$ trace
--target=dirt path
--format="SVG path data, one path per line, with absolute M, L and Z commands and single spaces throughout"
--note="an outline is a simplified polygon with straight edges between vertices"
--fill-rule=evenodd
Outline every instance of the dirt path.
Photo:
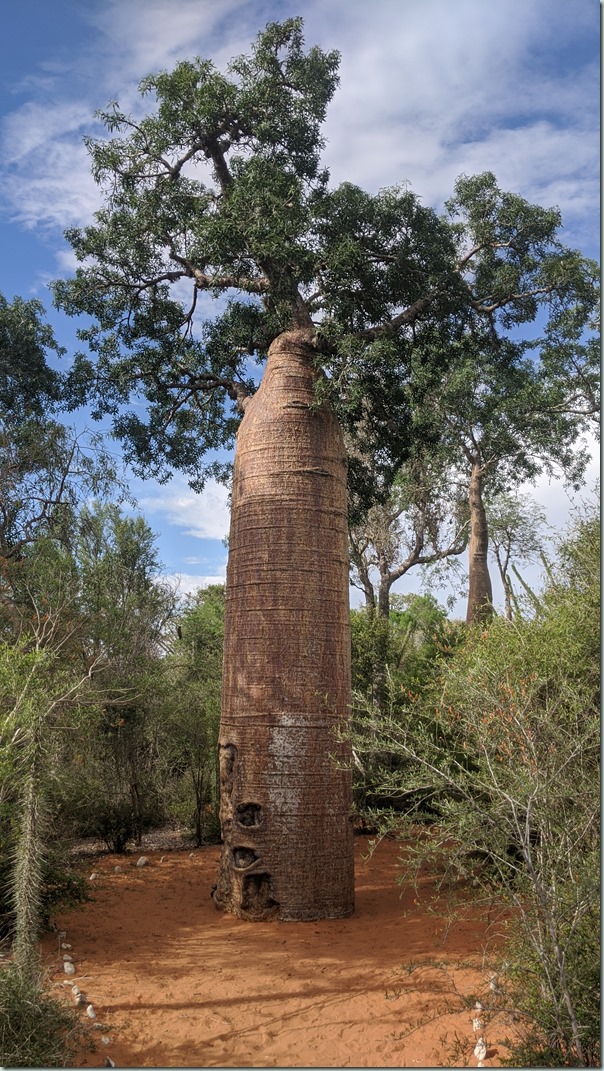
M 385 839 L 368 860 L 366 839 L 356 841 L 356 912 L 350 919 L 309 923 L 246 923 L 217 911 L 209 894 L 217 872 L 219 849 L 146 853 L 148 865 L 137 868 L 138 853 L 125 856 L 103 855 L 85 863 L 88 875 L 94 871 L 94 901 L 54 917 L 58 929 L 64 930 L 77 971 L 66 986 L 58 937 L 48 934 L 42 944 L 53 982 L 72 1000 L 70 986 L 76 983 L 94 1005 L 98 1019 L 88 1027 L 97 1049 L 82 1056 L 79 1067 L 99 1067 L 108 1055 L 118 1067 L 417 1067 L 477 1066 L 469 1004 L 479 997 L 487 1005 L 489 971 L 484 968 L 483 953 L 489 941 L 488 921 L 471 916 L 447 928 L 395 882 L 400 845 Z M 505 1025 L 497 1020 L 486 1028 L 488 1051 L 484 1066 L 498 1066 L 504 1051 L 499 1040 L 505 1033 Z

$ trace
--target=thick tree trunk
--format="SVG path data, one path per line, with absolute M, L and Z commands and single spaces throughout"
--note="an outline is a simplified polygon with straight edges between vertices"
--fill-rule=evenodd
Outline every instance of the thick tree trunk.
M 349 746 L 337 739 L 337 730 L 348 717 L 350 701 L 350 639 L 349 628 L 346 463 L 342 435 L 335 416 L 325 407 L 314 409 L 313 351 L 306 331 L 285 332 L 271 346 L 262 385 L 248 404 L 238 435 L 234 475 L 226 603 L 222 720 L 220 734 L 222 853 L 219 881 L 214 895 L 218 907 L 247 919 L 303 920 L 350 915 L 354 906 L 352 799 Z
M 470 524 L 469 557 L 469 589 L 466 622 L 470 624 L 489 619 L 493 613 L 491 580 L 488 565 L 488 527 L 483 498 L 483 480 L 481 467 L 478 462 L 473 462 L 469 490 Z

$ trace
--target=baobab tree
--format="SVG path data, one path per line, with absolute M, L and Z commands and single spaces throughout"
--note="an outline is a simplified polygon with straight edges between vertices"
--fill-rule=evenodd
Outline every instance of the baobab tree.
M 215 451 L 232 444 L 237 430 L 227 582 L 221 740 L 223 852 L 216 904 L 245 918 L 299 919 L 348 915 L 354 908 L 349 749 L 336 732 L 347 719 L 350 696 L 346 458 L 339 417 L 353 429 L 361 409 L 374 456 L 385 474 L 398 468 L 410 441 L 405 386 L 415 324 L 467 304 L 451 227 L 403 186 L 370 196 L 348 182 L 330 191 L 327 170 L 320 168 L 321 124 L 337 83 L 338 54 L 313 47 L 305 51 L 300 18 L 267 25 L 248 55 L 236 58 L 222 75 L 209 60 L 196 59 L 144 79 L 140 89 L 156 106 L 128 116 L 115 104 L 99 116 L 111 137 L 89 142 L 93 172 L 106 197 L 93 225 L 67 233 L 80 264 L 74 278 L 55 283 L 55 301 L 69 313 L 85 313 L 93 323 L 80 332 L 91 353 L 76 360 L 71 377 L 72 399 L 91 398 L 98 414 L 109 413 L 129 459 L 140 471 L 163 478 L 174 466 L 186 471 L 194 487 L 223 470 Z M 259 388 L 258 363 L 267 360 Z M 507 299 L 517 301 L 516 284 Z

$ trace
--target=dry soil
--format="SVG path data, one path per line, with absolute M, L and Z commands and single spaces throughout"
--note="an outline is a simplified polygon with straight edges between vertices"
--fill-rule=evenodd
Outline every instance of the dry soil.
M 477 1066 L 471 1007 L 478 998 L 485 1006 L 486 1066 L 498 1066 L 506 1051 L 502 1041 L 510 1027 L 501 1016 L 489 1013 L 489 956 L 496 938 L 494 920 L 471 910 L 451 924 L 430 911 L 430 881 L 418 892 L 396 882 L 402 845 L 385 838 L 370 856 L 366 837 L 356 840 L 356 909 L 352 918 L 307 923 L 248 923 L 217 911 L 210 894 L 218 868 L 219 848 L 139 851 L 120 856 L 100 852 L 80 859 L 95 899 L 53 917 L 57 932 L 46 934 L 42 946 L 54 991 L 73 1001 L 71 986 L 76 983 L 96 1010 L 96 1019 L 87 1020 L 85 1007 L 80 1008 L 94 1051 L 83 1051 L 77 1067 L 102 1067 L 108 1056 L 117 1067 L 400 1067 Z M 64 954 L 72 955 L 77 973 L 67 979 L 62 966 Z M 142 853 L 148 858 L 147 866 L 135 866 Z

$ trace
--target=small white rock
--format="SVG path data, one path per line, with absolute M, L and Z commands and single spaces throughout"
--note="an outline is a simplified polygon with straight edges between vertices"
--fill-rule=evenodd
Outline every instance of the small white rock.
M 72 956 L 68 954 L 64 954 L 63 957 L 63 961 L 66 962 L 73 962 L 73 958 Z
M 144 856 L 141 856 L 138 860 L 136 864 L 137 867 L 143 867 L 147 865 L 148 863 L 148 858 Z
M 478 1011 L 479 1012 L 484 1010 L 484 1008 L 481 1002 L 480 1001 L 476 1001 L 474 1005 L 474 1010 Z
M 163 863 L 164 862 L 164 858 L 166 857 L 162 856 L 160 859 L 160 863 Z
M 108 1036 L 101 1036 L 101 1040 L 102 1044 L 107 1045 L 108 1045 L 112 1042 Z
M 80 995 L 81 991 L 77 985 L 73 985 L 71 990 L 74 995 L 75 996 L 76 996 Z
M 77 973 L 73 962 L 66 961 L 68 962 L 64 962 L 63 967 L 65 973 L 71 975 Z
M 61 949 L 65 949 L 68 950 L 72 948 L 72 945 L 68 943 L 63 943 L 62 941 L 61 945 Z
M 89 880 L 91 881 L 96 880 L 98 876 L 97 872 L 94 872 L 90 875 Z
M 476 1032 L 481 1031 L 484 1027 L 484 1022 L 479 1018 L 472 1018 L 472 1024 L 473 1030 Z
M 475 1056 L 479 1061 L 483 1061 L 485 1059 L 487 1052 L 487 1046 L 483 1038 L 481 1036 L 477 1041 L 473 1051 Z
M 111 1058 L 107 1057 L 106 1056 L 104 1063 L 104 1067 L 111 1068 L 115 1068 L 115 1064 Z
M 81 1006 L 86 1005 L 87 999 L 85 995 L 81 993 L 79 993 L 74 997 L 76 1005 Z
M 58 938 L 61 939 L 65 938 L 67 935 L 66 931 L 61 930 L 61 931 L 58 932 Z
M 119 866 L 115 866 L 114 871 L 116 874 L 122 873 L 122 867 L 118 865 Z
M 92 1019 L 96 1019 L 96 1013 L 92 1004 L 89 1004 L 86 1009 L 86 1013 L 89 1018 Z

